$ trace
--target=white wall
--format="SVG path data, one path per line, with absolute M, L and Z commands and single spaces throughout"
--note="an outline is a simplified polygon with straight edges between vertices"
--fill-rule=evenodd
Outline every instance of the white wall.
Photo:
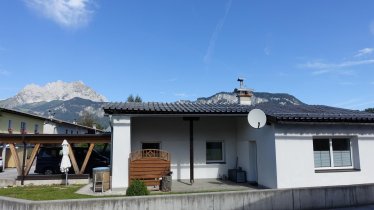
M 71 134 L 71 131 L 73 131 L 73 134 L 84 134 L 88 133 L 88 132 L 87 128 L 83 128 L 79 126 L 64 123 L 52 122 L 48 120 L 44 122 L 43 129 L 43 133 L 46 134 L 66 134 L 66 129 L 68 132 L 67 134 Z
M 242 117 L 237 119 L 237 144 L 239 160 L 239 166 L 243 168 L 243 170 L 247 171 L 247 181 L 256 181 L 254 175 L 249 168 L 251 168 L 249 158 L 250 157 L 249 150 L 249 141 L 256 141 L 257 147 L 257 172 L 258 176 L 257 181 L 259 185 L 270 188 L 277 188 L 276 167 L 275 144 L 274 130 L 273 126 L 266 125 L 262 128 L 258 129 L 251 128 L 248 123 L 246 117 Z
M 48 121 L 45 121 L 43 127 L 43 133 L 46 134 L 57 134 L 56 124 L 52 122 Z
M 129 116 L 113 115 L 111 121 L 112 127 L 112 132 L 111 165 L 112 174 L 111 185 L 112 190 L 122 190 L 128 187 L 128 181 L 129 177 L 128 168 L 129 168 L 128 161 L 129 155 L 131 151 L 131 120 Z
M 199 121 L 194 121 L 194 175 L 195 179 L 208 178 L 217 178 L 228 173 L 228 169 L 234 168 L 237 155 L 236 150 L 236 120 L 232 117 L 201 117 Z M 171 153 L 171 168 L 173 172 L 173 179 L 190 179 L 189 154 L 189 121 L 184 121 L 182 117 L 139 117 L 132 119 L 132 151 L 141 150 L 141 142 L 161 142 L 161 150 L 165 150 Z M 223 140 L 225 147 L 225 164 L 206 164 L 206 141 L 216 141 Z
M 373 165 L 374 155 L 374 126 L 356 125 L 320 125 L 314 124 L 304 125 L 296 124 L 282 125 L 278 124 L 275 128 L 277 172 L 278 188 L 301 187 L 321 186 L 344 185 L 370 183 L 374 183 L 374 169 Z M 352 137 L 354 143 L 353 147 L 357 149 L 353 151 L 354 166 L 362 171 L 340 172 L 316 173 L 314 167 L 313 144 L 313 138 L 318 136 L 331 137 Z

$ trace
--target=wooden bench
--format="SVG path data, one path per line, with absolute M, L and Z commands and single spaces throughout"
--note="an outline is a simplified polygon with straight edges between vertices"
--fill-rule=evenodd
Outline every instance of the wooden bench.
M 163 176 L 169 175 L 170 171 L 170 156 L 167 152 L 160 150 L 139 150 L 131 153 L 130 157 L 129 172 L 130 170 L 129 178 L 130 184 L 132 180 L 142 180 L 148 186 L 160 186 L 160 181 Z

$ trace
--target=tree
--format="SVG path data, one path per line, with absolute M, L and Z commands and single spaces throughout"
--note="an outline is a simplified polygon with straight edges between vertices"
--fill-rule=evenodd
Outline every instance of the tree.
M 138 95 L 137 94 L 135 98 L 132 94 L 130 94 L 127 99 L 127 102 L 142 102 L 142 98 Z
M 368 108 L 363 111 L 367 112 L 374 113 L 374 108 Z
M 78 124 L 90 127 L 93 127 L 94 124 L 96 124 L 96 128 L 102 131 L 103 127 L 99 122 L 98 124 L 97 119 L 95 115 L 87 111 L 83 111 L 83 112 L 79 119 L 78 120 Z

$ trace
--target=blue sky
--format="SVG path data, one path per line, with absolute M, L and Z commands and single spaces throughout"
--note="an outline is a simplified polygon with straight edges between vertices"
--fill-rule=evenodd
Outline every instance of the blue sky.
M 318 0 L 309 1 L 221 0 L 165 0 L 151 1 L 135 0 L 129 1 L 85 0 L 3 0 L 0 3 L 0 99 L 11 97 L 26 85 L 32 83 L 42 85 L 56 80 L 71 81 L 81 80 L 112 101 L 121 101 L 126 99 L 129 94 L 138 94 L 146 101 L 174 101 L 182 99 L 195 99 L 201 96 L 209 96 L 220 91 L 231 91 L 239 85 L 236 81 L 238 76 L 247 78 L 246 86 L 260 92 L 289 93 L 309 104 L 321 104 L 356 109 L 362 109 L 374 106 L 374 1 Z

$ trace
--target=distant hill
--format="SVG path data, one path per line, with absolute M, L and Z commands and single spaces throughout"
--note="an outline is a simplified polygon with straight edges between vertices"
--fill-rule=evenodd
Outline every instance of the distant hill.
M 0 101 L 0 107 L 16 109 L 21 111 L 33 113 L 47 117 L 53 112 L 55 118 L 72 122 L 79 119 L 84 111 L 93 114 L 101 125 L 105 127 L 109 126 L 108 119 L 104 117 L 104 113 L 101 107 L 107 99 L 97 92 L 80 81 L 67 83 L 62 81 L 55 81 L 42 86 L 31 84 L 26 86 L 18 93 L 14 96 L 5 100 Z
M 83 113 L 85 111 L 93 115 L 96 119 L 98 123 L 105 127 L 109 125 L 108 119 L 104 117 L 104 111 L 101 109 L 105 102 L 95 102 L 90 100 L 79 98 L 74 98 L 69 100 L 64 101 L 60 100 L 56 100 L 48 102 L 41 102 L 25 104 L 16 107 L 16 109 L 27 112 L 31 112 L 40 115 L 48 117 L 50 113 L 48 112 L 54 113 L 55 118 L 73 122 L 74 120 L 78 120 Z
M 253 95 L 251 99 L 252 100 L 252 104 L 267 103 L 276 103 L 282 105 L 298 105 L 305 104 L 295 97 L 291 95 L 283 93 L 277 93 L 257 92 L 253 92 Z M 233 92 L 220 92 L 208 97 L 203 97 L 199 98 L 194 102 L 201 103 L 238 103 L 238 98 L 237 98 L 235 93 Z
M 83 112 L 87 112 L 93 115 L 100 124 L 105 128 L 109 126 L 109 122 L 107 117 L 104 117 L 104 113 L 101 107 L 105 104 L 106 98 L 87 86 L 82 82 L 76 82 L 68 83 L 60 81 L 49 83 L 46 86 L 28 85 L 13 97 L 7 99 L 0 102 L 1 107 L 17 109 L 21 111 L 33 113 L 48 117 L 52 112 L 55 118 L 72 122 L 79 119 L 82 116 Z M 252 104 L 265 103 L 276 103 L 282 105 L 298 105 L 305 104 L 290 94 L 278 93 L 254 92 L 254 96 L 252 98 Z M 201 97 L 194 101 L 178 101 L 181 102 L 208 103 L 239 103 L 235 93 L 231 92 L 220 92 L 208 97 Z

